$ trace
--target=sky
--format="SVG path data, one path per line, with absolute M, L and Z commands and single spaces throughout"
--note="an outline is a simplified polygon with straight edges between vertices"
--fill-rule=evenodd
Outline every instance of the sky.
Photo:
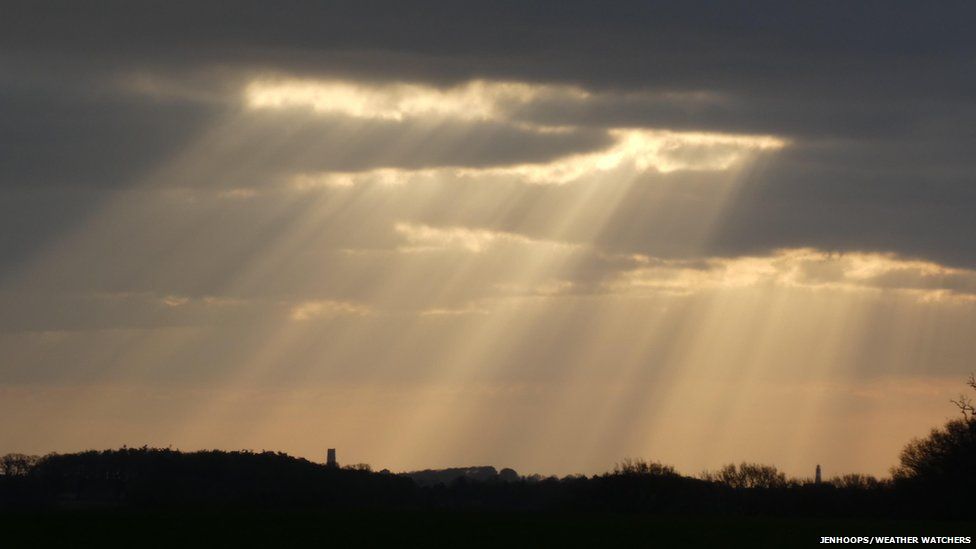
M 127 446 L 276 450 L 324 462 L 326 448 L 337 448 L 340 462 L 401 470 L 485 464 L 542 474 L 598 474 L 625 458 L 658 459 L 689 475 L 740 460 L 769 463 L 797 477 L 858 472 L 885 476 L 905 444 L 959 413 L 952 405 L 976 361 L 976 155 L 976 46 L 971 3 L 843 2 L 255 2 L 7 2 L 0 27 L 0 452 L 46 453 Z

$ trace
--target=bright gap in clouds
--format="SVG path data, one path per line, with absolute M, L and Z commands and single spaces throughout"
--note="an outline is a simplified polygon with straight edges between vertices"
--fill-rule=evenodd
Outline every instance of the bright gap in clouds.
M 360 184 L 378 183 L 388 185 L 402 184 L 434 178 L 511 179 L 533 184 L 564 184 L 595 177 L 618 177 L 625 174 L 638 174 L 649 171 L 668 173 L 681 170 L 704 171 L 724 171 L 739 167 L 761 153 L 782 149 L 784 140 L 766 136 L 738 136 L 718 134 L 685 133 L 656 130 L 608 130 L 615 143 L 605 150 L 570 155 L 548 162 L 486 168 L 437 168 L 417 170 L 384 168 L 357 172 L 335 172 L 303 173 L 290 177 L 290 185 L 298 189 L 312 189 L 318 187 L 345 187 Z
M 559 97 L 579 102 L 586 102 L 592 94 L 576 87 L 508 82 L 474 81 L 448 88 L 399 83 L 365 84 L 342 81 L 286 80 L 254 80 L 245 88 L 244 100 L 247 107 L 254 110 L 304 108 L 319 114 L 338 114 L 354 118 L 396 120 L 416 118 L 499 121 L 540 132 L 563 132 L 572 130 L 572 126 L 550 127 L 517 119 L 518 110 L 541 98 Z M 565 183 L 596 174 L 602 174 L 623 168 L 638 172 L 653 170 L 664 173 L 679 170 L 727 170 L 757 153 L 781 149 L 787 142 L 778 137 L 626 128 L 613 128 L 608 130 L 614 144 L 604 150 L 569 155 L 551 162 L 487 168 L 463 168 L 412 170 L 379 169 L 355 173 L 344 172 L 302 173 L 292 179 L 293 185 L 302 188 L 318 186 L 348 186 L 360 181 L 403 182 L 411 178 L 445 174 L 456 177 L 515 177 L 530 183 Z
M 494 119 L 503 116 L 505 106 L 525 103 L 542 94 L 558 94 L 583 99 L 589 94 L 577 88 L 542 86 L 513 82 L 474 81 L 443 89 L 425 85 L 400 83 L 370 84 L 338 80 L 271 80 L 254 80 L 246 86 L 244 96 L 247 106 L 256 109 L 305 107 L 319 113 L 334 113 L 360 118 L 373 118 L 393 120 L 422 116 L 473 119 Z
M 940 301 L 971 302 L 976 298 L 976 271 L 952 268 L 926 261 L 901 259 L 889 254 L 855 252 L 840 254 L 805 248 L 779 250 L 772 254 L 758 257 L 716 258 L 700 261 L 660 260 L 655 262 L 648 258 L 643 259 L 643 265 L 622 275 L 609 285 L 613 290 L 624 293 L 640 293 L 642 289 L 691 293 L 699 291 L 744 288 L 776 288 L 878 293 L 886 291 L 906 294 L 924 302 Z

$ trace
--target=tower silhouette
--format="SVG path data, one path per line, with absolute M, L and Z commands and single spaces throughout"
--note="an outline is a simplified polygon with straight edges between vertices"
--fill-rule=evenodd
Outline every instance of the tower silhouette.
M 338 467 L 336 456 L 336 450 L 333 448 L 329 448 L 327 451 L 327 460 L 326 465 L 330 467 Z
M 819 464 L 817 464 L 815 472 L 815 484 L 820 484 L 821 482 L 821 468 Z

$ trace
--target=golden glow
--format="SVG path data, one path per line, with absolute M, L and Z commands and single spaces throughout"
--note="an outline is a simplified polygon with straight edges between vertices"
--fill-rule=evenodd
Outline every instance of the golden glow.
M 573 245 L 564 243 L 539 241 L 511 233 L 496 231 L 470 229 L 461 227 L 436 228 L 431 226 L 406 223 L 397 223 L 394 228 L 396 232 L 404 237 L 409 246 L 399 248 L 404 251 L 420 251 L 438 249 L 460 248 L 471 252 L 478 253 L 486 251 L 491 245 L 499 243 L 509 243 L 567 249 L 572 249 L 578 247 Z
M 767 136 L 752 136 L 640 130 L 612 130 L 611 134 L 617 142 L 610 148 L 599 152 L 573 155 L 547 164 L 526 164 L 502 168 L 475 170 L 471 169 L 459 170 L 459 176 L 499 175 L 514 176 L 531 183 L 565 183 L 587 177 L 594 177 L 620 170 L 632 173 L 640 173 L 652 170 L 663 173 L 684 170 L 725 171 L 742 162 L 756 152 L 781 149 L 786 143 L 782 140 Z
M 478 80 L 444 89 L 411 84 L 363 84 L 339 81 L 254 80 L 245 89 L 245 104 L 252 109 L 308 108 L 318 113 L 332 113 L 358 118 L 370 118 L 400 121 L 408 118 L 431 117 L 483 120 L 509 120 L 514 108 L 542 97 L 566 97 L 585 102 L 590 93 L 575 87 L 486 81 Z M 622 170 L 639 173 L 651 170 L 666 173 L 678 170 L 727 170 L 759 152 L 777 150 L 786 145 L 785 140 L 776 137 L 638 129 L 610 129 L 615 144 L 605 150 L 573 155 L 550 162 L 491 168 L 462 168 L 436 171 L 458 177 L 515 177 L 530 183 L 562 183 Z M 414 177 L 430 176 L 432 170 L 411 171 L 382 169 L 358 173 L 299 174 L 291 183 L 298 188 L 322 186 L 348 186 L 362 180 L 395 183 Z M 570 129 L 566 127 L 555 128 L 523 121 L 514 121 L 517 125 L 541 132 L 561 132 Z
M 327 300 L 314 300 L 312 301 L 305 301 L 294 305 L 291 309 L 290 316 L 292 320 L 300 321 L 323 318 L 329 318 L 342 315 L 364 315 L 369 313 L 369 309 L 360 305 L 356 305 L 350 303 Z
M 387 84 L 368 84 L 337 80 L 272 80 L 251 81 L 243 93 L 248 107 L 258 109 L 305 107 L 320 113 L 333 113 L 359 118 L 371 118 L 391 120 L 401 120 L 412 117 L 445 117 L 486 120 L 499 117 L 501 105 L 528 102 L 542 93 L 562 93 L 583 98 L 588 94 L 579 89 L 567 87 L 553 88 L 514 82 L 495 82 L 478 80 L 443 89 L 425 85 L 397 83 Z
M 299 190 L 348 187 L 367 184 L 400 185 L 442 179 L 512 179 L 531 184 L 561 184 L 607 177 L 628 177 L 650 171 L 669 173 L 682 170 L 707 171 L 729 171 L 754 158 L 757 154 L 779 150 L 787 143 L 774 137 L 672 132 L 653 130 L 612 130 L 611 134 L 616 142 L 607 149 L 590 153 L 570 155 L 547 162 L 488 168 L 445 168 L 414 170 L 385 168 L 356 172 L 301 173 L 291 178 L 290 185 Z
M 930 262 L 900 259 L 891 254 L 865 253 L 830 253 L 808 248 L 781 250 L 770 256 L 707 260 L 703 265 L 692 265 L 679 261 L 659 261 L 652 264 L 648 258 L 641 259 L 650 266 L 626 273 L 610 285 L 617 291 L 627 292 L 633 289 L 667 290 L 683 293 L 707 289 L 754 287 L 787 287 L 849 291 L 873 291 L 888 290 L 904 292 L 915 296 L 922 301 L 957 299 L 965 301 L 971 300 L 976 290 L 976 271 L 949 268 Z

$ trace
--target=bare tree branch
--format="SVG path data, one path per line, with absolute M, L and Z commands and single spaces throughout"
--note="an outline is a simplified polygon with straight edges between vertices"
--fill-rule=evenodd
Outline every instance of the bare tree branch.
M 964 395 L 960 395 L 959 400 L 951 400 L 949 401 L 958 407 L 967 421 L 972 421 L 976 420 L 976 406 L 974 406 L 972 399 Z M 976 390 L 976 374 L 971 373 L 967 382 L 968 386 Z

